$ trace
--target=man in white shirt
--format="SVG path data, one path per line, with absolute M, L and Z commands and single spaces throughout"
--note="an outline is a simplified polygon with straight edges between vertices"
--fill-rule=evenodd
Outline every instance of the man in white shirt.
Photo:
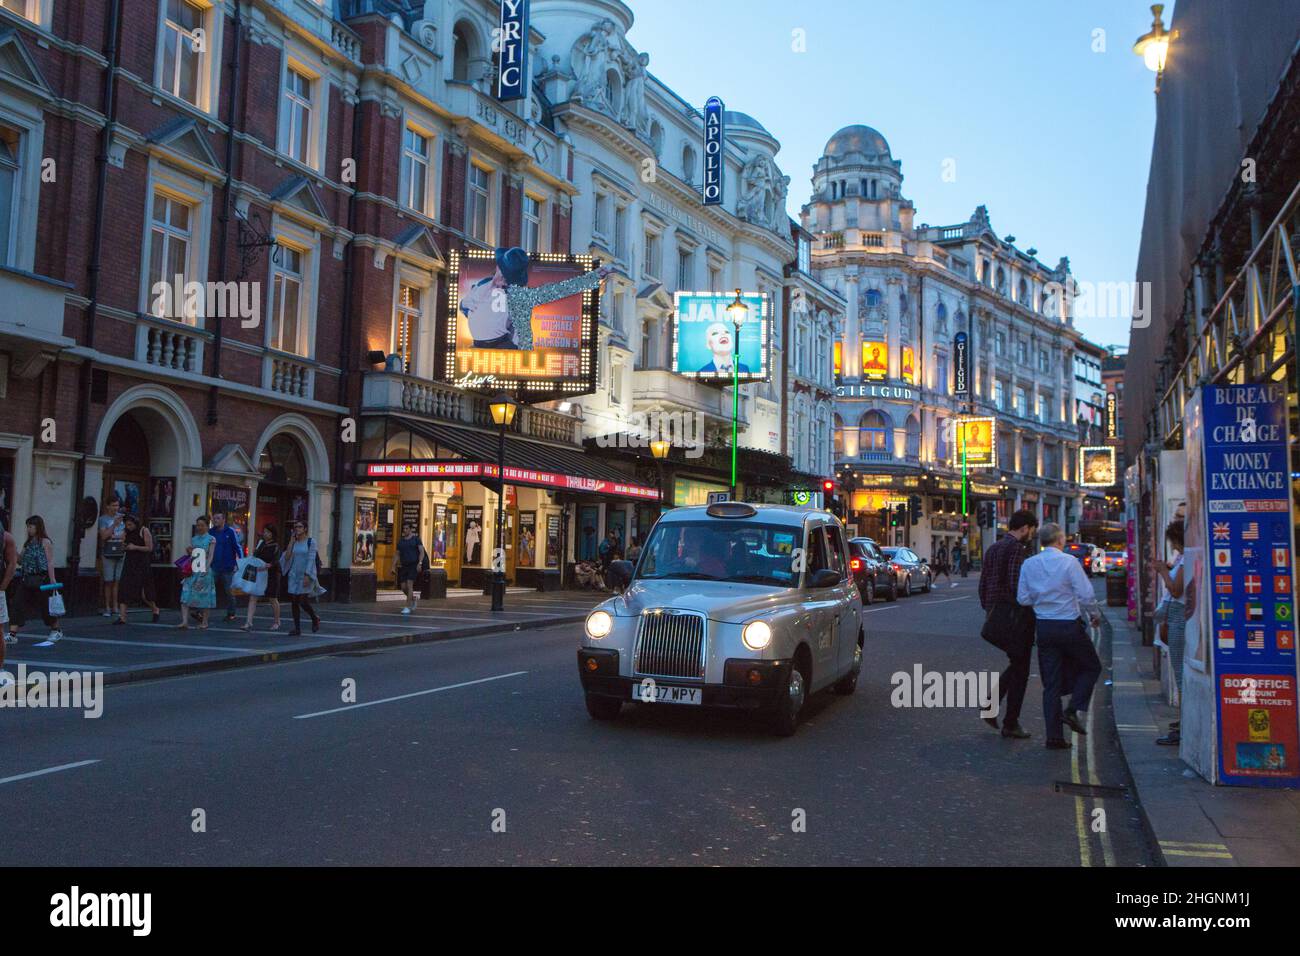
M 1017 603 L 1034 608 L 1040 671 L 1043 686 L 1043 707 L 1047 735 L 1046 746 L 1051 749 L 1066 749 L 1071 745 L 1062 735 L 1062 721 L 1079 734 L 1087 734 L 1078 711 L 1086 711 L 1102 666 L 1081 617 L 1086 608 L 1093 625 L 1100 625 L 1101 617 L 1092 585 L 1078 560 L 1064 552 L 1065 534 L 1060 525 L 1049 523 L 1042 527 L 1038 537 L 1044 550 L 1021 565 L 1017 595 Z M 1061 695 L 1071 692 L 1070 706 L 1062 712 Z M 1073 685 L 1063 686 L 1067 669 Z

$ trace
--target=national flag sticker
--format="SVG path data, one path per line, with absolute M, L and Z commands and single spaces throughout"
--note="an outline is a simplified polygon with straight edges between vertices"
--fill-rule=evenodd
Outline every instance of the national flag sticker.
M 1274 567 L 1281 569 L 1289 567 L 1289 549 L 1286 547 L 1274 547 L 1272 550 Z
M 1292 589 L 1292 580 L 1290 574 L 1284 575 L 1274 575 L 1273 582 L 1273 590 L 1275 594 L 1282 595 L 1290 594 Z
M 1278 650 L 1294 650 L 1294 630 L 1279 629 L 1275 633 Z
M 1235 632 L 1230 629 L 1223 629 L 1218 631 L 1217 638 L 1218 647 L 1221 649 L 1230 650 L 1235 649 Z
M 1293 619 L 1293 610 L 1290 602 L 1280 602 L 1275 605 L 1275 620 L 1279 622 L 1290 623 Z
M 1264 618 L 1263 604 L 1259 601 L 1248 601 L 1246 605 L 1246 620 L 1249 622 L 1262 622 Z
M 1248 522 L 1243 527 L 1241 535 L 1243 541 L 1258 541 L 1260 538 L 1259 522 Z
M 1230 538 L 1230 524 L 1226 522 L 1213 522 L 1212 529 L 1214 541 L 1228 541 Z
M 1220 599 L 1217 605 L 1215 612 L 1218 617 L 1221 624 L 1227 624 L 1232 621 L 1235 614 L 1233 605 L 1231 601 L 1227 599 Z
M 1251 595 L 1261 594 L 1262 588 L 1262 580 L 1259 574 L 1250 573 L 1244 576 L 1244 587 L 1247 593 Z
M 1214 566 L 1217 568 L 1227 568 L 1231 567 L 1231 548 L 1214 548 Z
M 1233 589 L 1233 579 L 1231 574 L 1215 574 L 1215 594 L 1231 594 Z
M 1263 650 L 1265 646 L 1265 631 L 1262 629 L 1249 629 L 1247 632 L 1247 640 L 1246 645 L 1248 649 L 1255 650 Z

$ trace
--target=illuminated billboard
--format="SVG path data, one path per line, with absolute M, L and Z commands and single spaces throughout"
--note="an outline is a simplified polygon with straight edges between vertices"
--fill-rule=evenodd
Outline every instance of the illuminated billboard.
M 727 309 L 736 299 L 735 293 L 677 292 L 675 296 L 676 317 L 673 333 L 673 371 L 685 376 L 703 379 L 732 379 L 737 347 L 735 325 Z M 764 294 L 741 292 L 740 299 L 748 308 L 739 333 L 739 356 L 736 371 L 741 382 L 765 381 L 769 376 L 771 329 L 770 299 Z
M 1080 448 L 1079 471 L 1080 480 L 1079 484 L 1086 487 L 1110 487 L 1116 484 L 1116 449 L 1112 446 L 1090 446 Z
M 966 468 L 997 467 L 996 419 L 991 417 L 981 418 L 962 418 L 956 420 L 957 433 L 953 448 L 955 456 L 954 463 L 957 467 L 961 467 L 964 459 Z
M 450 257 L 444 325 L 438 336 L 437 378 L 460 388 L 512 393 L 525 402 L 590 394 L 596 391 L 596 352 L 600 272 L 592 271 L 593 261 L 589 256 L 525 253 L 522 249 L 494 250 L 453 250 Z
M 880 341 L 862 341 L 862 377 L 875 380 L 885 380 L 889 375 L 888 348 L 887 343 Z
M 901 371 L 903 380 L 913 385 L 917 384 L 917 371 L 916 371 L 914 350 L 910 347 L 902 347 Z

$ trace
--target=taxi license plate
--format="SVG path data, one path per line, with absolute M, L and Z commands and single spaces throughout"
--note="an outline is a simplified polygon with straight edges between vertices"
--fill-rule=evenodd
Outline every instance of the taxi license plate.
M 693 705 L 702 705 L 702 689 L 697 687 L 693 688 L 640 683 L 632 687 L 631 696 L 634 701 L 645 703 L 663 703 Z

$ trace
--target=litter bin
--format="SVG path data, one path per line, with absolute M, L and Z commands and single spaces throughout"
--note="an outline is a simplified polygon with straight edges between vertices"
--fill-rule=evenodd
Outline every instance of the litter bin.
M 1127 572 L 1120 568 L 1112 568 L 1106 572 L 1106 587 L 1107 605 L 1113 607 L 1126 607 L 1128 602 Z
M 445 570 L 440 568 L 433 568 L 425 573 L 420 596 L 423 600 L 438 599 L 445 599 L 447 595 L 447 575 Z

